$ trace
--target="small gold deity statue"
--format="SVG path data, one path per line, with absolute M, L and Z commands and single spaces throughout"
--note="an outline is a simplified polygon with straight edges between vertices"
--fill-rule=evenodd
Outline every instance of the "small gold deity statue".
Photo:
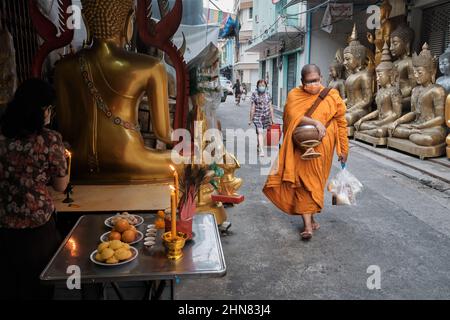
M 415 76 L 417 80 L 418 86 L 413 89 L 411 100 L 412 104 L 412 108 L 411 112 L 394 121 L 389 127 L 392 137 L 400 139 L 389 139 L 388 145 L 394 148 L 420 156 L 420 158 L 441 156 L 445 151 L 445 145 L 446 131 L 444 113 L 445 91 L 442 86 L 435 84 L 436 64 L 436 58 L 432 56 L 427 44 L 425 43 L 419 55 L 414 54 L 412 58 Z M 403 144 L 397 140 L 409 139 L 410 144 Z
M 330 65 L 329 70 L 329 74 L 330 80 L 327 87 L 335 89 L 339 92 L 342 99 L 345 99 L 346 95 L 345 94 L 345 88 L 344 69 L 342 53 L 342 49 L 336 53 L 335 61 L 334 59 L 333 63 Z
M 356 26 L 355 24 L 351 37 L 351 42 L 344 50 L 344 66 L 350 73 L 345 82 L 346 94 L 346 100 L 345 100 L 347 107 L 346 119 L 349 127 L 349 136 L 353 136 L 354 127 L 353 126 L 358 120 L 369 113 L 373 102 L 373 74 L 365 67 L 365 63 L 367 54 L 366 47 L 359 42 L 357 38 Z
M 377 110 L 365 116 L 355 123 L 355 127 L 358 132 L 355 135 L 356 139 L 365 140 L 363 141 L 371 142 L 375 145 L 387 145 L 388 125 L 399 118 L 401 116 L 402 106 L 402 102 L 401 93 L 397 87 L 393 85 L 393 63 L 392 63 L 388 45 L 385 43 L 380 64 L 376 68 L 376 76 L 378 84 L 380 88 L 377 92 L 375 100 L 377 106 Z M 365 136 L 368 135 L 379 139 L 372 139 Z
M 237 178 L 234 174 L 236 170 L 240 168 L 240 165 L 238 161 L 235 156 L 227 152 L 224 156 L 224 164 L 220 166 L 224 169 L 224 174 L 221 179 L 219 186 L 219 190 L 218 190 L 221 195 L 234 196 L 238 196 L 237 191 L 242 185 L 243 181 L 241 178 Z
M 375 29 L 375 35 L 369 32 L 367 34 L 367 38 L 370 43 L 375 45 L 375 65 L 377 66 L 381 62 L 382 52 L 383 47 L 385 43 L 390 43 L 390 37 L 392 30 L 392 24 L 389 19 L 392 9 L 392 7 L 389 0 L 384 0 L 380 7 L 380 28 Z
M 12 36 L 6 29 L 2 29 L 2 25 L 0 20 L 0 71 L 1 69 L 0 78 L 0 115 L 2 114 L 3 110 L 6 105 L 12 98 L 16 89 L 17 81 L 14 44 Z
M 436 83 L 442 86 L 445 90 L 447 96 L 445 106 L 445 117 L 447 126 L 450 128 L 450 45 L 445 51 L 439 58 L 439 66 L 440 70 L 443 75 L 437 79 Z M 446 138 L 447 148 L 447 157 L 450 158 L 450 134 Z
M 411 54 L 411 44 L 414 38 L 414 31 L 409 27 L 405 25 L 401 25 L 392 32 L 390 39 L 390 50 L 392 55 L 395 59 L 394 64 L 394 68 L 396 76 L 395 82 L 396 82 L 402 94 L 402 108 L 403 112 L 409 112 L 411 109 L 411 96 L 413 88 L 417 86 L 417 82 L 414 75 Z
M 159 60 L 150 56 L 129 52 L 124 48 L 133 36 L 134 0 L 82 0 L 82 11 L 88 31 L 88 42 L 93 44 L 70 57 L 65 57 L 56 65 L 55 80 L 57 95 L 57 117 L 59 128 L 65 140 L 69 142 L 73 151 L 73 173 L 80 182 L 99 183 L 111 182 L 116 183 L 147 182 L 170 180 L 172 172 L 168 165 L 172 164 L 170 151 L 160 151 L 145 147 L 138 123 L 138 106 L 144 95 L 148 95 L 151 108 L 152 128 L 157 138 L 167 144 L 171 143 L 171 129 L 168 102 L 168 83 L 166 69 Z

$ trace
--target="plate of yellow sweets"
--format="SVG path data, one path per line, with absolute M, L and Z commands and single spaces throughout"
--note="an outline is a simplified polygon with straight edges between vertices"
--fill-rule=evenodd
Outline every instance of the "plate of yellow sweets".
M 90 256 L 90 260 L 94 263 L 98 265 L 107 266 L 113 266 L 122 265 L 130 262 L 137 258 L 138 252 L 136 248 L 130 246 L 130 245 L 119 240 L 113 240 L 111 241 L 103 242 L 99 244 L 96 250 L 92 252 Z

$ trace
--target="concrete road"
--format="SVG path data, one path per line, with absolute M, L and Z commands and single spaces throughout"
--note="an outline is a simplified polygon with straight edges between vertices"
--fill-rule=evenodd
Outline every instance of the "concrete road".
M 325 210 L 317 217 L 322 226 L 309 243 L 300 240 L 299 233 L 302 227 L 301 218 L 288 216 L 282 213 L 267 200 L 261 191 L 267 176 L 260 175 L 260 164 L 246 164 L 241 157 L 242 167 L 236 174 L 246 180 L 240 192 L 247 198 L 243 204 L 227 209 L 229 219 L 232 223 L 231 234 L 221 237 L 228 270 L 226 277 L 215 279 L 183 280 L 177 287 L 176 299 L 409 299 L 450 299 L 450 186 L 425 174 L 375 154 L 353 143 L 349 159 L 349 170 L 356 175 L 364 185 L 364 191 L 359 195 L 357 206 L 332 206 L 330 193 L 326 193 Z M 219 107 L 218 112 L 223 128 L 248 128 L 249 103 L 245 102 L 239 107 L 235 107 L 231 96 Z M 366 283 L 376 284 L 374 278 L 380 270 L 380 289 L 369 289 Z M 332 176 L 338 171 L 338 163 L 334 162 Z M 254 144 L 249 152 L 256 153 Z M 244 138 L 239 138 L 240 143 L 245 143 Z

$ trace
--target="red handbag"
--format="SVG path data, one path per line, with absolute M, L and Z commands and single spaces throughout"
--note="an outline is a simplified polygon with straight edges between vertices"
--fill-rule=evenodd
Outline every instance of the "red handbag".
M 279 144 L 281 137 L 281 124 L 273 124 L 267 129 L 266 144 L 268 146 L 275 146 Z

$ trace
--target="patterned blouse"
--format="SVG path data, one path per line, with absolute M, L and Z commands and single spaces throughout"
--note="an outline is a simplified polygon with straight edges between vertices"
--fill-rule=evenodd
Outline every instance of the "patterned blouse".
M 260 94 L 257 92 L 253 92 L 251 99 L 251 103 L 255 105 L 255 110 L 252 121 L 255 125 L 257 129 L 265 129 L 271 125 L 271 108 L 270 110 L 272 99 L 269 93 Z
M 39 134 L 33 134 L 26 138 L 9 139 L 0 134 L 0 228 L 10 228 L 14 229 L 35 228 L 43 225 L 48 222 L 55 208 L 46 185 L 50 182 L 52 177 L 65 177 L 67 165 L 64 153 L 65 148 L 60 134 L 51 130 L 45 129 Z

